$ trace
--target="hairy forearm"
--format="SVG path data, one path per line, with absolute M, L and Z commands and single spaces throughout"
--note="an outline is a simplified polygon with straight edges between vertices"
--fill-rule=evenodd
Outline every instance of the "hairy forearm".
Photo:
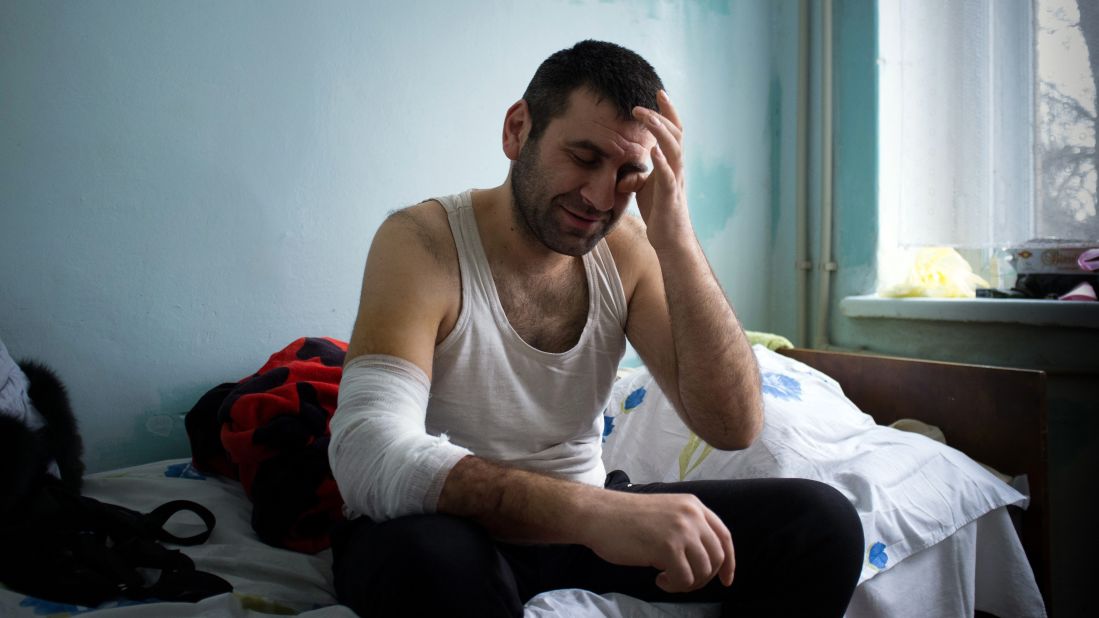
M 634 117 L 645 124 L 658 143 L 651 149 L 653 170 L 637 193 L 637 203 L 646 225 L 648 239 L 659 260 L 671 329 L 673 360 L 666 361 L 670 366 L 662 366 L 663 387 L 689 427 L 714 447 L 725 449 L 744 448 L 754 439 L 763 423 L 758 368 L 741 327 L 714 276 L 694 234 L 688 211 L 685 184 L 683 125 L 666 92 L 660 91 L 657 98 L 658 110 L 634 108 Z
M 556 543 L 585 545 L 604 560 L 618 565 L 653 567 L 660 572 L 654 582 L 667 592 L 682 592 L 699 588 L 717 576 L 726 587 L 732 583 L 735 559 L 731 535 L 725 524 L 696 497 L 690 494 L 635 493 L 597 488 L 498 465 L 470 455 L 459 461 L 449 474 L 438 504 L 438 511 L 470 518 L 482 524 L 497 539 L 518 543 Z
M 738 319 L 715 278 L 703 252 L 693 237 L 658 252 L 671 323 L 676 363 L 677 395 L 683 415 L 689 426 L 712 446 L 725 449 L 745 448 L 754 439 L 762 425 L 762 405 L 759 370 L 753 353 Z
M 585 528 L 577 523 L 587 521 L 585 514 L 592 510 L 606 490 L 497 464 L 474 456 L 468 456 L 459 461 L 449 472 L 438 502 L 438 512 L 470 518 L 479 522 L 496 538 L 512 542 L 537 543 L 586 543 Z

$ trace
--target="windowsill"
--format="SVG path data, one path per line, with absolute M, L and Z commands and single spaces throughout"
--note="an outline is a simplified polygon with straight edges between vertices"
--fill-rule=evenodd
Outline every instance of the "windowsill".
M 990 299 L 886 298 L 875 295 L 845 297 L 839 305 L 843 315 L 853 318 L 881 318 L 970 322 L 991 322 L 1086 328 L 1099 328 L 1099 302 L 1016 299 Z

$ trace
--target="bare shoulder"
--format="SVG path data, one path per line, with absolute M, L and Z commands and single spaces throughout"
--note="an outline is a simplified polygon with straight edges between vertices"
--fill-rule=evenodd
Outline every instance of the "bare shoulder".
M 434 261 L 436 267 L 445 269 L 449 272 L 457 272 L 457 252 L 445 210 L 437 201 L 429 200 L 391 212 L 378 231 L 375 237 L 375 246 L 380 241 L 400 253 L 411 253 L 406 258 L 429 257 Z
M 659 268 L 655 254 L 648 240 L 646 226 L 641 217 L 626 213 L 621 218 L 615 228 L 606 238 L 628 298 L 632 297 L 632 292 L 643 273 L 654 267 Z
M 460 276 L 457 254 L 445 211 L 438 202 L 428 201 L 391 213 L 376 232 L 366 262 L 358 312 L 347 358 L 352 359 L 361 354 L 385 354 L 399 356 L 416 364 L 430 374 L 434 346 L 455 323 L 460 306 Z

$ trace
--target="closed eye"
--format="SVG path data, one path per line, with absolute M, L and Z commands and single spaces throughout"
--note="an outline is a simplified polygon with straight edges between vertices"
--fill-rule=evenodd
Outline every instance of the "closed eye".
M 593 158 L 591 159 L 579 156 L 575 153 L 570 153 L 570 156 L 575 163 L 580 166 L 586 168 L 591 168 L 596 166 L 600 163 L 598 158 Z

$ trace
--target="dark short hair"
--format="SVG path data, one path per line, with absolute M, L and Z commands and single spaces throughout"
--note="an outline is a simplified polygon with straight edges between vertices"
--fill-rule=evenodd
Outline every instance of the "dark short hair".
M 663 88 L 663 84 L 651 65 L 635 52 L 615 44 L 601 41 L 585 40 L 569 48 L 554 53 L 539 66 L 523 95 L 528 107 L 532 122 L 529 139 L 536 142 L 552 119 L 567 113 L 570 94 L 580 88 L 585 87 L 598 97 L 615 105 L 620 119 L 633 119 L 632 109 L 636 106 L 657 110 L 656 92 Z

